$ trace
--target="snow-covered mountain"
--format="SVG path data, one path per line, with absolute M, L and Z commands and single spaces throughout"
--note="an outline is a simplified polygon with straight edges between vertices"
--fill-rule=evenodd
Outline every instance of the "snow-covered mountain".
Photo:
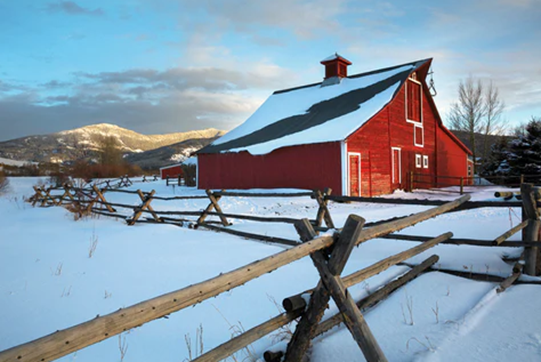
M 145 135 L 114 125 L 103 123 L 46 135 L 32 136 L 20 138 L 3 142 L 0 142 L 0 157 L 15 160 L 39 162 L 53 162 L 60 163 L 80 159 L 90 159 L 94 157 L 98 148 L 99 140 L 104 136 L 112 136 L 116 138 L 124 153 L 129 154 L 138 153 L 163 147 L 193 139 L 211 139 L 222 136 L 225 132 L 213 128 L 202 130 L 156 135 Z
M 140 153 L 132 153 L 126 156 L 125 160 L 132 164 L 137 165 L 144 169 L 154 169 L 173 164 L 181 163 L 187 159 L 191 154 L 213 142 L 216 138 L 215 136 L 211 138 L 202 138 L 190 139 L 174 144 L 147 151 Z

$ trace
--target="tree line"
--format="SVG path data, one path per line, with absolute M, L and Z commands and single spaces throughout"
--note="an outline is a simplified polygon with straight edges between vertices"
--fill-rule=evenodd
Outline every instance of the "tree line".
M 532 117 L 528 123 L 511 129 L 508 120 L 504 117 L 505 103 L 501 97 L 498 89 L 492 81 L 484 82 L 471 76 L 464 80 L 461 80 L 458 86 L 458 99 L 452 104 L 448 117 L 448 124 L 451 129 L 466 132 L 470 143 L 474 161 L 476 174 L 483 176 L 501 176 L 500 183 L 516 183 L 522 174 L 526 181 L 539 182 L 541 171 L 541 118 Z M 480 155 L 477 148 L 479 139 L 481 139 L 482 144 Z M 496 143 L 490 140 L 492 136 L 496 136 Z

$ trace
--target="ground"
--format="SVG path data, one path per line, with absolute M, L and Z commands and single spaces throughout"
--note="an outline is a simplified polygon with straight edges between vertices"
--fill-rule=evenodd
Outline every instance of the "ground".
M 267 244 L 230 235 L 169 225 L 138 224 L 128 227 L 123 220 L 100 216 L 75 221 L 72 213 L 60 207 L 35 208 L 22 200 L 40 180 L 33 178 L 11 178 L 9 193 L 0 198 L 0 217 L 2 228 L 0 243 L 0 351 L 170 291 L 179 289 L 284 250 L 285 246 Z M 421 276 L 364 314 L 369 325 L 389 361 L 453 361 L 457 360 L 482 361 L 541 360 L 541 305 L 535 301 L 541 299 L 541 285 L 517 285 L 500 294 L 495 293 L 496 283 L 475 281 L 435 271 Z M 304 258 L 211 299 L 64 357 L 59 361 L 185 361 L 226 341 L 241 330 L 250 328 L 280 313 L 281 299 L 316 286 L 319 277 L 309 258 Z M 435 236 L 451 230 L 457 237 L 493 239 L 520 222 L 520 209 L 484 208 L 444 215 L 407 229 L 402 233 Z M 439 245 L 408 261 L 416 264 L 433 254 L 440 255 L 439 268 L 490 274 L 506 277 L 511 274 L 512 264 L 504 260 L 519 257 L 523 249 Z M 252 197 L 224 197 L 220 202 L 224 211 L 267 216 L 273 215 L 314 218 L 317 211 L 317 203 L 308 197 L 263 199 Z M 345 328 L 341 325 L 315 340 L 311 352 L 311 361 L 364 361 L 362 354 Z M 371 221 L 422 211 L 430 207 L 357 203 L 347 204 L 330 203 L 330 211 L 336 225 L 341 226 L 349 214 L 358 214 Z M 355 248 L 343 274 L 347 275 L 393 254 L 418 245 L 414 242 L 375 238 Z M 263 338 L 235 356 L 237 361 L 255 361 L 270 347 L 284 345 L 289 333 L 287 329 Z M 297 240 L 293 226 L 233 220 L 235 229 Z M 410 269 L 405 266 L 396 266 L 350 289 L 351 294 L 358 299 Z M 163 181 L 148 183 L 136 183 L 130 189 L 155 190 L 162 196 L 204 194 L 192 188 L 165 186 Z M 158 210 L 201 210 L 208 204 L 208 200 L 156 201 L 151 204 Z M 411 193 L 395 193 L 392 197 L 454 199 L 457 193 L 418 191 Z M 109 201 L 138 204 L 137 195 L 105 193 Z M 474 200 L 492 199 L 494 189 L 486 188 L 471 194 Z M 336 307 L 332 304 L 325 316 L 334 314 Z M 519 233 L 510 240 L 520 240 Z

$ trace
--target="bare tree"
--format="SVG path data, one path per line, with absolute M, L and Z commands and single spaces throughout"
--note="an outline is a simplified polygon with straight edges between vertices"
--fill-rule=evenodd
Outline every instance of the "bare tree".
M 483 159 L 484 161 L 487 157 L 489 152 L 488 135 L 501 134 L 505 131 L 504 119 L 501 117 L 505 106 L 504 102 L 500 98 L 498 89 L 494 86 L 491 80 L 490 83 L 486 89 L 484 99 L 485 107 L 484 132 Z
M 461 80 L 459 84 L 459 97 L 458 101 L 452 104 L 449 118 L 450 122 L 450 127 L 455 130 L 466 131 L 469 136 L 472 149 L 473 157 L 475 164 L 476 158 L 475 134 L 483 130 L 483 119 L 486 114 L 485 99 L 483 95 L 483 86 L 480 80 L 475 80 L 470 76 L 464 81 Z

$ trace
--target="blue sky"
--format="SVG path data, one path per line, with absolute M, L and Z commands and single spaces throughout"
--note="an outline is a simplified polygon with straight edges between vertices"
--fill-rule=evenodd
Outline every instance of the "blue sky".
M 495 82 L 507 107 L 504 116 L 512 124 L 524 123 L 533 116 L 541 116 L 541 0 L 370 1 L 239 0 L 160 0 L 94 1 L 0 0 L 0 141 L 33 134 L 50 133 L 96 123 L 108 122 L 149 135 L 212 127 L 228 130 L 242 122 L 275 90 L 316 82 L 322 80 L 323 68 L 319 61 L 336 51 L 353 62 L 349 75 L 433 56 L 434 78 L 438 94 L 435 99 L 443 118 L 456 97 L 458 82 L 470 76 Z

